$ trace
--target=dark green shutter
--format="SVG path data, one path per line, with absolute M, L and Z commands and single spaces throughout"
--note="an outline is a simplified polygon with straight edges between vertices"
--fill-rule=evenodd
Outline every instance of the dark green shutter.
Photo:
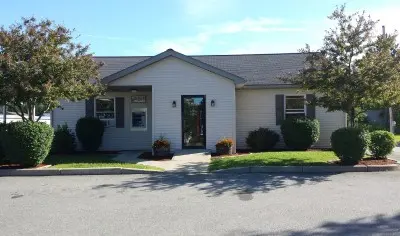
M 276 121 L 276 125 L 281 125 L 284 119 L 284 95 L 282 94 L 276 94 L 275 97 L 275 103 Z
M 307 102 L 306 111 L 307 117 L 312 118 L 316 118 L 316 107 L 312 105 L 307 104 L 311 102 L 315 99 L 315 95 L 313 94 L 307 94 L 306 97 Z
M 124 105 L 124 97 L 117 97 L 116 100 L 116 128 L 124 128 L 124 110 L 125 112 Z
M 85 105 L 85 116 L 88 117 L 94 117 L 94 98 L 90 98 L 86 100 Z

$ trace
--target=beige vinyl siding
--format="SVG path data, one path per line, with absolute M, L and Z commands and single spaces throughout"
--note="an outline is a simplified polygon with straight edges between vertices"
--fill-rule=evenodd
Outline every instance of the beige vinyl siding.
M 138 108 L 147 108 L 147 131 L 131 131 L 131 97 L 133 94 L 130 92 L 110 92 L 101 97 L 108 97 L 112 98 L 119 97 L 124 97 L 124 107 L 125 111 L 124 116 L 124 128 L 117 128 L 114 126 L 107 127 L 106 126 L 102 144 L 99 150 L 150 150 L 152 142 L 151 140 L 152 128 L 151 118 L 152 112 L 152 103 L 151 92 L 136 92 L 134 95 L 146 95 L 146 104 L 134 104 Z M 62 108 L 58 108 L 53 111 L 53 126 L 54 128 L 67 122 L 68 127 L 75 132 L 75 126 L 78 119 L 85 116 L 85 101 L 73 102 L 61 101 Z
M 75 126 L 78 119 L 85 116 L 85 101 L 72 102 L 64 100 L 61 100 L 60 103 L 61 108 L 57 108 L 53 110 L 52 117 L 53 121 L 52 122 L 53 127 L 55 128 L 59 125 L 67 124 L 69 128 L 75 131 Z
M 153 93 L 153 140 L 163 135 L 171 141 L 172 149 L 182 149 L 181 124 L 181 95 L 206 95 L 206 149 L 215 149 L 215 144 L 221 137 L 231 137 L 235 138 L 236 133 L 235 88 L 233 81 L 220 76 L 198 67 L 173 57 L 169 57 L 163 60 L 117 80 L 111 83 L 111 85 L 118 86 L 151 85 Z M 216 103 L 215 107 L 211 107 L 210 101 L 214 99 Z M 176 108 L 172 107 L 172 101 L 176 101 Z
M 116 98 L 114 97 L 124 97 L 124 128 L 117 128 L 114 126 L 106 127 L 101 148 L 101 150 L 151 150 L 151 146 L 152 142 L 151 140 L 152 128 L 151 118 L 152 112 L 152 99 L 151 92 L 137 92 L 133 94 L 130 92 L 107 92 L 104 97 Z M 131 130 L 131 98 L 134 95 L 146 95 L 146 103 L 141 104 L 137 103 L 132 105 L 136 108 L 147 108 L 147 130 L 143 131 L 135 130 Z
M 298 94 L 296 89 L 244 89 L 236 91 L 237 129 L 237 148 L 247 148 L 245 141 L 249 131 L 251 131 L 260 127 L 267 127 L 280 133 L 280 126 L 276 126 L 275 105 L 275 95 L 278 94 L 292 95 L 301 94 L 306 94 L 299 92 Z M 319 121 L 321 131 L 320 140 L 316 143 L 315 147 L 330 147 L 330 136 L 333 131 L 337 129 L 345 126 L 345 113 L 341 112 L 327 112 L 324 108 L 318 107 L 316 109 L 316 117 Z M 281 136 L 281 142 L 277 145 L 281 147 L 283 146 L 282 138 Z

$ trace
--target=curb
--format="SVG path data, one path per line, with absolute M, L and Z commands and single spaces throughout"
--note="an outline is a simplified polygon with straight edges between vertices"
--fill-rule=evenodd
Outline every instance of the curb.
M 6 169 L 0 170 L 0 176 L 37 176 L 80 175 L 112 175 L 135 174 L 191 174 L 230 173 L 242 174 L 253 173 L 334 173 L 357 172 L 370 172 L 393 171 L 399 170 L 399 165 L 395 164 L 389 165 L 373 165 L 365 166 L 367 165 L 345 166 L 264 166 L 242 167 L 224 169 L 208 172 L 198 172 L 194 173 L 190 172 L 175 172 L 138 169 L 126 168 L 79 168 L 57 169 L 44 168 L 38 169 Z
M 335 173 L 358 172 L 373 172 L 390 171 L 394 171 L 399 170 L 399 165 L 395 164 L 389 165 L 371 165 L 341 166 L 263 166 L 243 167 L 239 167 L 227 169 L 215 170 L 210 173 Z
M 0 170 L 0 176 L 43 176 L 74 175 L 110 175 L 133 174 L 145 174 L 160 173 L 164 173 L 163 171 L 149 170 L 138 169 L 124 168 L 120 168 L 117 167 L 113 168 L 79 168 L 57 169 L 44 168 L 38 169 L 6 169 Z

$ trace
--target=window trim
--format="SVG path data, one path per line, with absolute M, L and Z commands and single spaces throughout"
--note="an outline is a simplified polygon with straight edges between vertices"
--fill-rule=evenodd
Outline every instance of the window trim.
M 147 131 L 148 123 L 148 109 L 147 107 L 143 108 L 145 107 L 138 108 L 140 107 L 132 107 L 131 105 L 130 114 L 130 130 L 133 131 Z M 133 127 L 132 121 L 133 117 L 133 113 L 135 110 L 138 111 L 144 111 L 145 113 L 146 126 L 144 127 Z
M 307 109 L 306 98 L 306 94 L 284 94 L 284 119 L 288 118 L 285 116 L 288 114 L 302 114 L 304 113 L 304 117 L 307 117 Z M 296 96 L 298 97 L 302 96 L 304 99 L 304 112 L 292 112 L 287 113 L 286 110 L 286 105 L 287 97 L 294 97 L 292 96 Z
M 95 97 L 94 100 L 94 113 L 95 117 L 101 120 L 102 121 L 116 121 L 116 97 Z M 97 111 L 96 100 L 99 99 L 113 99 L 114 103 L 114 118 L 110 119 L 102 119 L 97 116 Z M 113 125 L 106 125 L 106 127 L 115 126 L 115 124 L 111 124 Z

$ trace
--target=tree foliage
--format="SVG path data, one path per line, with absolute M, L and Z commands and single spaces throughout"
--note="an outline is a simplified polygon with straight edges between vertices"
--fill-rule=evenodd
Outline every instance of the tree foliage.
M 101 93 L 104 89 L 100 82 L 98 70 L 101 65 L 93 60 L 92 56 L 88 51 L 89 47 L 73 42 L 73 31 L 68 29 L 49 20 L 38 21 L 34 18 L 22 18 L 22 22 L 11 25 L 8 29 L 3 26 L 0 29 L 0 104 L 5 104 L 25 120 L 34 120 L 36 106 L 40 106 L 43 113 L 59 106 L 59 100 L 64 99 L 74 101 L 84 99 Z
M 311 51 L 309 45 L 299 51 L 305 54 L 305 67 L 296 75 L 291 75 L 281 80 L 298 85 L 304 89 L 313 91 L 318 95 L 313 103 L 326 108 L 330 111 L 344 111 L 350 116 L 350 126 L 354 126 L 357 111 L 362 112 L 371 109 L 378 109 L 400 103 L 400 57 L 398 53 L 398 46 L 396 42 L 397 32 L 390 34 L 377 34 L 376 26 L 378 22 L 371 19 L 365 12 L 346 15 L 345 10 L 345 4 L 335 10 L 328 18 L 336 22 L 337 26 L 327 31 L 323 41 L 323 47 L 316 51 Z

